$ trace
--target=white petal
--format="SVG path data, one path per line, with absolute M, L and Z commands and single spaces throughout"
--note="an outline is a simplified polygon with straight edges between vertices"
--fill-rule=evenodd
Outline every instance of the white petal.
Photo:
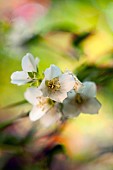
M 41 90 L 45 88 L 46 87 L 45 83 L 45 79 L 43 79 L 39 87 L 37 88 Z
M 86 113 L 88 113 L 93 114 L 98 113 L 99 109 L 100 109 L 101 105 L 97 99 L 95 98 L 90 98 L 86 100 L 81 107 L 81 112 Z
M 45 79 L 43 79 L 39 87 L 37 88 L 42 91 L 43 95 L 43 96 L 48 97 L 49 96 L 49 92 L 47 86 L 45 84 Z
M 28 83 L 30 80 L 31 82 L 31 80 L 26 72 L 22 71 L 17 71 L 13 73 L 12 72 L 11 79 L 11 83 L 13 84 L 22 85 Z
M 77 105 L 73 105 L 66 103 L 68 104 L 65 103 L 63 108 L 63 112 L 65 116 L 70 118 L 77 117 L 80 113 L 80 111 L 78 107 L 75 106 Z
M 63 91 L 65 92 L 57 91 L 53 93 L 52 91 L 49 95 L 49 98 L 57 102 L 61 102 L 62 104 L 63 100 L 67 97 L 67 92 Z
M 74 77 L 73 79 L 72 75 L 70 75 L 66 73 L 64 74 L 63 74 L 59 77 L 59 81 L 61 86 L 61 90 L 66 90 L 64 91 L 68 92 L 73 89 L 75 82 Z
M 69 100 L 75 98 L 76 93 L 75 90 L 70 90 L 72 91 L 68 92 L 68 98 Z
M 68 93 L 68 97 L 64 100 L 63 105 L 63 112 L 65 116 L 72 118 L 78 116 L 80 114 L 80 110 L 78 106 L 77 108 L 77 105 L 75 103 L 75 96 L 76 94 L 74 90 L 72 90 L 72 91 Z
M 82 86 L 78 89 L 78 93 L 81 93 L 86 96 L 91 97 L 95 97 L 96 95 L 96 87 L 95 83 L 91 82 L 84 82 L 83 85 L 84 86 Z
M 34 106 L 29 115 L 31 121 L 35 121 L 41 118 L 45 113 L 45 111 L 43 111 L 43 109 L 36 106 Z
M 34 59 L 35 58 L 31 55 L 33 54 L 28 53 L 23 57 L 22 62 L 22 69 L 26 72 L 37 72 L 37 65 L 39 61 L 39 59 L 38 58 Z
M 46 80 L 50 80 L 56 77 L 59 77 L 61 74 L 61 70 L 58 68 L 60 67 L 58 67 L 53 64 L 50 66 L 50 67 L 45 70 L 44 75 L 45 73 L 45 78 Z
M 29 87 L 31 88 L 28 88 L 24 94 L 25 99 L 30 103 L 34 105 L 37 105 L 38 103 L 38 97 L 43 95 L 42 94 L 42 93 L 38 88 L 34 87 Z
M 66 99 L 67 98 L 67 92 L 59 92 L 58 94 L 56 94 L 56 96 L 57 98 L 56 99 L 58 99 L 58 102 L 61 102 L 62 103 L 64 101 L 64 99 Z M 56 101 L 57 101 L 57 100 Z

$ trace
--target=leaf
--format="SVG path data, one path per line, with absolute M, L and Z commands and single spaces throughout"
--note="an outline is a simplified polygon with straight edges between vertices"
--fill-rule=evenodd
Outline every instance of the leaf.
M 34 78 L 34 76 L 33 72 L 28 72 L 28 74 L 30 78 Z

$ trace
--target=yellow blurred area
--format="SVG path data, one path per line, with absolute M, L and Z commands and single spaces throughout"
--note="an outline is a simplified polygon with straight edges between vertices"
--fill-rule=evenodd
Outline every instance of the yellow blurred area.
M 102 115 L 104 114 L 102 112 L 97 115 L 88 115 L 82 114 L 78 117 L 74 119 L 69 121 L 65 127 L 61 137 L 63 138 L 63 142 L 62 142 L 66 148 L 68 154 L 73 158 L 75 157 L 75 158 L 79 160 L 83 155 L 92 154 L 92 153 L 95 154 L 98 150 L 98 148 L 103 146 L 112 145 L 113 137 L 112 130 L 113 132 L 113 122 L 110 117 L 106 117 L 106 115 Z
M 84 41 L 82 44 L 84 49 L 84 51 L 88 60 L 86 60 L 90 63 L 94 63 L 98 64 L 103 62 L 102 61 L 103 56 L 107 54 L 112 52 L 113 50 L 113 39 L 112 35 L 108 32 L 102 31 L 99 31 L 92 33 L 92 35 L 91 35 L 85 40 Z

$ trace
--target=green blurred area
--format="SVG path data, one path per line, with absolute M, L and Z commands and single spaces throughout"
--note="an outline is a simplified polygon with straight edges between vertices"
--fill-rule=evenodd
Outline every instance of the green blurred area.
M 67 148 L 68 155 L 71 157 L 76 157 L 73 159 L 80 160 L 85 159 L 85 156 L 92 153 L 95 149 L 98 150 L 96 144 L 101 146 L 112 145 L 113 137 L 112 131 L 113 129 L 113 104 L 112 106 L 113 98 L 113 0 L 69 0 L 52 0 L 46 14 L 33 22 L 31 26 L 35 28 L 33 33 L 18 44 L 14 42 L 10 42 L 9 36 L 13 35 L 14 29 L 14 23 L 1 18 L 0 25 L 0 107 L 4 107 L 11 104 L 24 100 L 24 92 L 27 86 L 17 86 L 10 83 L 10 77 L 13 72 L 21 69 L 21 60 L 24 55 L 29 52 L 40 58 L 39 70 L 43 71 L 52 64 L 55 64 L 61 68 L 61 70 L 69 69 L 75 73 L 81 81 L 94 81 L 97 85 L 97 97 L 102 104 L 102 107 L 98 115 L 85 115 L 81 114 L 78 118 L 70 123 L 63 135 L 66 142 L 62 142 Z M 107 168 L 107 162 L 105 162 L 105 166 L 100 167 L 100 163 L 96 168 L 93 164 L 94 170 L 98 170 L 100 168 L 103 170 L 112 170 L 113 168 L 112 160 Z M 4 114 L 5 120 L 8 120 L 8 113 L 10 119 L 10 112 L 5 112 Z M 84 170 L 88 169 L 86 164 L 85 164 Z M 76 170 L 82 169 L 84 167 L 80 167 Z M 36 169 L 37 165 L 31 168 Z

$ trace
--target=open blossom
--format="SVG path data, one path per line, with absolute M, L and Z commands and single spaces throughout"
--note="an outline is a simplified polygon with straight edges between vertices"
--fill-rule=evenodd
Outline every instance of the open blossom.
M 37 64 L 39 63 L 39 59 L 37 58 L 33 59 L 35 58 L 31 55 L 33 54 L 27 53 L 22 59 L 22 67 L 23 71 L 17 71 L 13 73 L 12 72 L 11 79 L 11 83 L 13 84 L 22 85 L 27 83 L 31 81 L 32 80 L 28 73 L 31 72 L 37 72 Z
M 31 87 L 27 89 L 24 95 L 27 101 L 33 105 L 33 107 L 31 111 L 30 112 L 29 116 L 32 121 L 38 120 L 39 119 L 45 114 L 53 107 L 52 102 L 50 99 L 42 96 L 42 92 L 37 88 L 35 87 Z
M 63 103 L 63 112 L 66 117 L 74 117 L 78 116 L 82 111 L 82 113 L 86 113 L 93 114 L 98 113 L 99 109 L 100 109 L 101 105 L 97 99 L 96 98 L 96 87 L 95 83 L 91 82 L 85 82 L 84 81 L 83 86 L 82 86 L 77 90 L 79 91 L 72 90 L 72 91 L 68 93 L 68 98 L 65 99 Z
M 63 102 L 63 101 L 67 96 L 67 92 L 68 92 L 73 89 L 75 82 L 75 81 L 72 75 L 70 75 L 67 73 L 62 74 L 60 69 L 58 69 L 60 68 L 54 65 L 51 65 L 50 67 L 45 70 L 44 74 L 45 76 L 42 82 L 39 87 L 40 91 L 41 90 L 43 94 L 43 96 L 48 97 L 53 100 L 59 102 Z

